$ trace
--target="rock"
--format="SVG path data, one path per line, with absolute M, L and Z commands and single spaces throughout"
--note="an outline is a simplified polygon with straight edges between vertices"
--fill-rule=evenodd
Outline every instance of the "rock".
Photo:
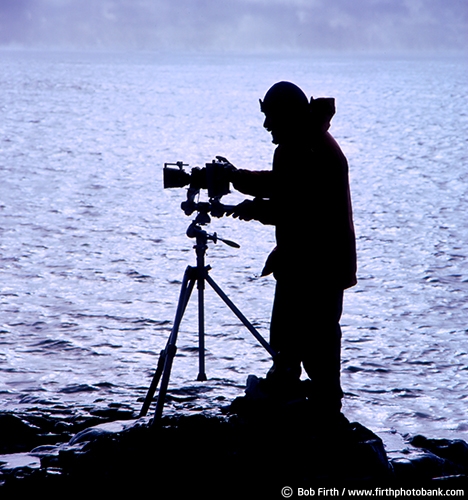
M 464 474 L 468 474 L 468 444 L 462 440 L 458 439 L 453 440 L 443 439 L 429 439 L 421 435 L 417 435 L 412 438 L 409 441 L 413 446 L 427 450 L 433 453 L 439 457 L 443 458 L 458 466 Z
M 64 425 L 63 442 L 40 443 L 38 429 L 11 415 L 4 420 L 13 431 L 9 449 L 22 451 L 8 455 L 0 469 L 0 498 L 4 493 L 28 493 L 72 491 L 76 493 L 115 495 L 130 487 L 134 493 L 154 490 L 156 497 L 180 497 L 200 491 L 206 498 L 212 490 L 216 498 L 230 496 L 260 498 L 276 498 L 282 487 L 349 484 L 405 485 L 420 482 L 435 481 L 459 485 L 465 480 L 467 444 L 462 441 L 433 440 L 418 436 L 406 439 L 394 439 L 395 446 L 405 445 L 389 458 L 382 439 L 359 423 L 350 423 L 341 414 L 332 420 L 320 418 L 306 401 L 274 402 L 264 399 L 246 401 L 239 397 L 224 416 L 216 416 L 200 413 L 193 415 L 164 416 L 158 426 L 151 427 L 149 418 L 107 422 L 81 429 L 84 424 L 81 420 L 76 434 L 69 440 L 69 425 Z M 57 429 L 56 423 L 43 423 L 42 428 Z M 20 447 L 13 442 L 19 438 Z M 109 412 L 114 418 L 118 413 Z M 95 423 L 94 417 L 87 422 Z
M 236 484 L 238 489 L 251 492 L 256 488 L 264 495 L 270 487 L 277 492 L 279 487 L 288 484 L 311 484 L 317 480 L 356 479 L 365 480 L 386 477 L 390 471 L 381 440 L 373 433 L 358 424 L 353 425 L 346 436 L 343 432 L 335 435 L 329 431 L 319 437 L 313 433 L 304 433 L 304 427 L 291 425 L 291 415 L 272 419 L 263 426 L 258 419 L 251 421 L 238 416 L 212 417 L 201 414 L 181 417 L 164 417 L 159 427 L 153 430 L 146 419 L 137 420 L 115 432 L 95 427 L 79 433 L 69 443 L 56 446 L 35 448 L 30 455 L 41 458 L 42 468 L 6 473 L 3 478 L 5 491 L 16 491 L 17 487 L 25 488 L 29 486 L 37 492 L 43 487 L 54 488 L 54 477 L 44 472 L 51 468 L 60 472 L 56 482 L 61 489 L 65 479 L 69 489 L 77 490 L 96 489 L 97 484 L 106 485 L 107 491 L 115 484 L 122 488 L 125 484 L 153 486 L 156 476 L 163 484 L 158 484 L 158 490 L 174 491 L 174 484 L 179 492 L 186 486 L 193 491 L 194 486 L 201 483 L 213 486 L 212 477 L 220 484 L 231 485 Z
M 458 439 L 453 440 L 443 439 L 429 439 L 421 435 L 407 436 L 405 448 L 397 453 L 391 453 L 390 463 L 394 471 L 395 481 L 402 482 L 432 482 L 436 481 L 453 482 L 468 484 L 468 444 Z
M 97 427 L 93 427 L 91 428 L 85 429 L 76 434 L 70 441 L 70 445 L 74 445 L 79 443 L 92 441 L 96 439 L 100 436 L 111 433 L 105 429 L 101 429 Z
M 4 454 L 11 453 L 16 453 L 24 451 L 28 451 L 39 444 L 41 440 L 39 436 L 40 429 L 38 428 L 27 424 L 20 418 L 10 414 L 0 414 L 0 453 Z

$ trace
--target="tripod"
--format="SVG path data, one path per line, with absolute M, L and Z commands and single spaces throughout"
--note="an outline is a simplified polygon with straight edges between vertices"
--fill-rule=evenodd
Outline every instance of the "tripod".
M 199 352 L 199 366 L 198 381 L 206 381 L 205 366 L 205 341 L 204 306 L 204 298 L 205 282 L 208 282 L 219 296 L 267 351 L 274 358 L 276 353 L 265 339 L 259 333 L 208 274 L 211 267 L 205 265 L 205 256 L 209 239 L 215 243 L 219 240 L 233 247 L 240 247 L 236 243 L 218 238 L 216 234 L 210 235 L 198 225 L 204 221 L 202 213 L 197 218 L 192 222 L 187 231 L 187 237 L 196 238 L 195 250 L 197 263 L 196 267 L 188 266 L 185 271 L 181 287 L 174 323 L 165 348 L 160 354 L 156 370 L 140 413 L 140 417 L 146 416 L 160 380 L 161 384 L 157 398 L 155 414 L 152 423 L 154 427 L 161 418 L 166 397 L 173 361 L 177 350 L 176 343 L 180 325 L 195 284 L 197 282 L 198 296 L 198 330 Z

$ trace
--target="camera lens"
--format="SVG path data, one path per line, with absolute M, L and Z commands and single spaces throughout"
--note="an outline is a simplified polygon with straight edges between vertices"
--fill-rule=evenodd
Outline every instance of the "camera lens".
M 178 188 L 183 187 L 189 184 L 191 180 L 191 176 L 183 170 L 178 168 L 165 167 L 163 170 L 163 184 L 164 188 Z

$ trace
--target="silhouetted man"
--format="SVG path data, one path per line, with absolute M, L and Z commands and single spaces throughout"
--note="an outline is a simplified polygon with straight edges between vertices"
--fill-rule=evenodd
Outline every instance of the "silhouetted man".
M 232 185 L 241 192 L 255 197 L 239 204 L 233 215 L 243 220 L 255 220 L 275 226 L 277 246 L 268 258 L 263 274 L 273 273 L 277 281 L 270 330 L 270 344 L 279 354 L 267 376 L 264 388 L 268 391 L 284 394 L 298 390 L 302 364 L 311 381 L 306 395 L 317 405 L 317 412 L 324 416 L 340 413 L 343 394 L 340 383 L 340 355 L 341 337 L 340 320 L 343 302 L 343 291 L 356 284 L 356 261 L 355 238 L 349 189 L 347 160 L 328 130 L 334 111 L 334 99 L 308 99 L 296 85 L 288 82 L 279 82 L 270 88 L 261 104 L 261 109 L 265 116 L 264 126 L 272 135 L 273 143 L 277 144 L 271 171 L 233 170 Z

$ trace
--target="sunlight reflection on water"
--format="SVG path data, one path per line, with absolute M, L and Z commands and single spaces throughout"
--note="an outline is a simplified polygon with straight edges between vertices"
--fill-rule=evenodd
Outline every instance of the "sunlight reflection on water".
M 117 401 L 138 408 L 137 398 L 143 396 L 171 326 L 184 268 L 194 263 L 193 242 L 184 235 L 189 222 L 178 207 L 185 196 L 184 190 L 163 191 L 161 184 L 162 163 L 180 160 L 199 166 L 221 153 L 239 167 L 269 169 L 273 148 L 258 109 L 258 99 L 275 80 L 291 79 L 316 96 L 335 95 L 338 111 L 331 129 L 348 155 L 359 252 L 359 285 L 346 293 L 343 321 L 343 384 L 347 393 L 345 410 L 349 417 L 375 429 L 395 427 L 404 431 L 438 435 L 468 433 L 465 416 L 467 392 L 467 224 L 464 217 L 467 198 L 466 113 L 462 113 L 467 86 L 466 73 L 457 61 L 301 60 L 269 60 L 166 59 L 154 56 L 55 54 L 35 58 L 27 54 L 2 52 L 0 146 L 2 179 L 0 204 L 1 340 L 3 347 L 0 362 L 2 409 L 68 407 Z M 196 300 L 191 303 L 184 321 L 172 379 L 174 388 L 193 393 L 172 403 L 173 408 L 195 409 L 225 404 L 242 393 L 248 374 L 263 375 L 270 364 L 267 354 L 214 294 L 207 293 L 207 370 L 210 381 L 204 385 L 194 382 L 197 374 Z M 207 257 L 214 278 L 266 338 L 275 281 L 255 278 L 275 241 L 272 228 L 225 218 L 213 220 L 209 230 L 242 244 L 239 252 L 221 244 L 210 245 Z M 231 193 L 225 202 L 235 202 L 243 198 Z M 297 241 L 307 241 L 308 227 Z

